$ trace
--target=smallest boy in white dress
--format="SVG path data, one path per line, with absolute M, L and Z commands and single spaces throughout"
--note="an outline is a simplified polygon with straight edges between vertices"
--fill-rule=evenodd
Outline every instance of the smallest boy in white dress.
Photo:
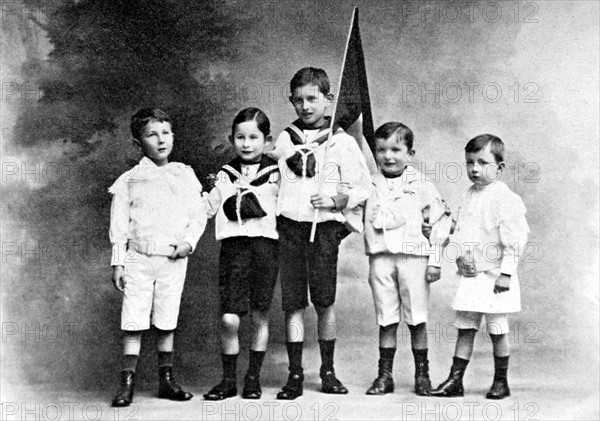
M 431 396 L 450 397 L 464 396 L 462 378 L 473 351 L 474 339 L 484 315 L 493 345 L 495 372 L 493 383 L 486 397 L 490 399 L 502 399 L 510 395 L 507 374 L 510 351 L 508 313 L 521 311 L 519 282 L 517 268 L 520 256 L 526 244 L 529 229 L 525 216 L 526 210 L 521 198 L 499 180 L 504 167 L 504 144 L 498 137 L 485 133 L 470 140 L 465 148 L 465 153 L 468 177 L 473 184 L 465 194 L 460 207 L 456 229 L 448 249 L 456 249 L 461 252 L 456 261 L 460 278 L 453 305 L 457 313 L 458 335 L 453 363 L 448 379 L 431 392 Z

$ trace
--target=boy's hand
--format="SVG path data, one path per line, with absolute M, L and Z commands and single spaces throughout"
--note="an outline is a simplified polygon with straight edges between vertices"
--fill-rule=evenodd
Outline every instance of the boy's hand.
M 441 275 L 441 268 L 433 266 L 428 265 L 426 268 L 425 281 L 426 279 L 427 283 L 431 283 L 435 282 L 440 279 Z
M 190 244 L 184 241 L 175 244 L 171 244 L 171 246 L 175 247 L 175 249 L 169 258 L 173 259 L 184 258 L 188 256 L 191 252 L 192 249 Z
M 477 277 L 477 270 L 475 266 L 475 262 L 469 261 L 463 256 L 459 256 L 456 260 L 456 262 L 458 269 L 462 276 L 467 277 Z
M 351 184 L 347 182 L 339 182 L 336 187 L 336 190 L 338 194 L 346 194 L 353 188 Z
M 203 186 L 203 192 L 205 192 L 210 193 L 210 192 L 215 186 L 217 179 L 217 175 L 212 173 L 206 176 L 204 180 L 205 182 Z
M 422 231 L 422 234 L 428 239 L 429 239 L 432 231 L 432 225 L 427 222 L 423 222 L 421 227 Z
M 124 292 L 125 281 L 124 278 L 124 267 L 122 266 L 113 266 L 112 269 L 113 269 L 112 276 L 112 281 L 116 289 L 121 292 Z
M 312 194 L 311 197 L 311 203 L 314 208 L 321 209 L 330 209 L 328 210 L 334 209 L 336 205 L 334 201 L 330 196 L 322 194 Z
M 430 224 L 430 206 L 429 204 L 424 207 L 423 207 L 421 211 L 423 220 L 421 228 L 423 236 L 429 239 L 431 234 L 432 228 L 432 224 Z
M 510 287 L 511 277 L 505 274 L 501 274 L 496 280 L 494 288 L 494 294 L 496 294 L 509 291 Z

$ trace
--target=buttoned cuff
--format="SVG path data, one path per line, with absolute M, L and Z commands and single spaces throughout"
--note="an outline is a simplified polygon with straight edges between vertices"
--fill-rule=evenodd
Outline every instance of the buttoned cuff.
M 127 252 L 127 243 L 114 243 L 112 246 L 111 266 L 124 266 L 126 258 Z
M 442 252 L 441 254 L 442 249 L 441 246 L 437 245 L 432 246 L 432 249 L 429 254 L 428 262 L 428 266 L 431 266 L 439 268 L 441 267 L 442 259 Z
M 196 239 L 189 237 L 184 237 L 182 241 L 187 242 L 191 247 L 190 255 L 191 254 L 194 252 L 194 251 L 196 247 L 198 239 Z
M 500 268 L 500 272 L 504 274 L 512 276 L 512 275 L 516 274 L 518 265 L 518 261 L 515 260 L 517 259 L 516 255 L 511 255 L 509 256 L 504 256 Z

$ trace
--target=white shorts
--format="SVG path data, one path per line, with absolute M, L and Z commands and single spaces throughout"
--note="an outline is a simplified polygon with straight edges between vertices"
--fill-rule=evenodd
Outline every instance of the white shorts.
M 493 335 L 509 334 L 509 325 L 507 313 L 487 313 L 463 311 L 457 311 L 455 321 L 459 329 L 473 329 L 478 330 L 481 324 L 482 318 L 484 315 L 485 317 L 487 332 Z
M 378 254 L 370 256 L 369 261 L 370 268 L 369 281 L 373 295 L 377 322 L 381 327 L 400 322 L 400 312 L 401 308 L 405 323 L 415 325 L 426 322 L 428 318 L 429 298 L 430 287 L 425 278 L 427 263 L 427 257 L 402 254 Z
M 125 265 L 125 288 L 122 305 L 121 330 L 132 331 L 146 330 L 150 328 L 150 323 L 160 330 L 172 330 L 176 328 L 180 305 L 181 297 L 185 279 L 187 266 L 187 258 L 179 259 L 171 259 L 165 256 L 157 255 L 149 255 L 135 252 L 130 255 L 130 259 Z

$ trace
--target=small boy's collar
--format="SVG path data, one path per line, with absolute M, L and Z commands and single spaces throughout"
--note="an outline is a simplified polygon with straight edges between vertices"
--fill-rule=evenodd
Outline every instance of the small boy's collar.
M 277 161 L 267 156 L 264 153 L 259 163 L 258 171 L 271 165 L 277 165 Z M 238 157 L 236 157 L 228 164 L 233 168 L 239 172 L 241 172 L 242 165 L 255 165 L 253 164 L 246 164 Z
M 383 172 L 379 171 L 379 174 L 382 180 L 389 179 L 396 180 L 400 180 L 404 183 L 409 183 L 419 181 L 424 178 L 423 174 L 419 171 L 412 165 L 407 165 L 405 169 L 401 175 L 397 176 L 391 176 L 389 177 L 383 174 Z
M 331 118 L 330 116 L 326 116 L 324 122 L 321 126 L 317 127 L 309 127 L 300 119 L 295 120 L 292 124 L 301 130 L 321 130 L 328 129 L 331 125 Z M 335 124 L 334 125 L 334 131 L 335 131 L 340 127 L 337 123 Z
M 146 166 L 151 166 L 156 167 L 158 168 L 159 166 L 154 163 L 151 159 L 146 156 L 144 156 L 140 161 L 139 165 Z

